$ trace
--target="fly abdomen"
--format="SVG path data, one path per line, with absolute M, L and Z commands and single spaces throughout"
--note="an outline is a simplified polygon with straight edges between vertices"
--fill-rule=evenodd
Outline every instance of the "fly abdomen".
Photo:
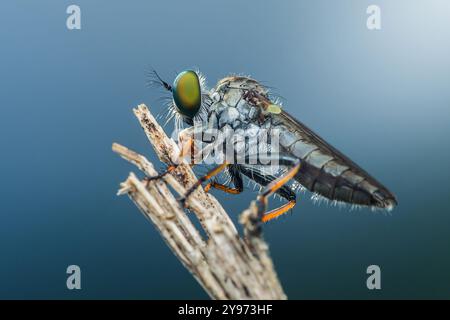
M 340 175 L 336 182 L 334 194 L 334 199 L 362 205 L 372 206 L 391 210 L 397 203 L 394 195 L 389 192 L 386 188 L 368 174 L 354 169 L 355 168 L 349 168 Z
M 359 205 L 370 206 L 388 209 L 392 209 L 397 203 L 395 197 L 383 186 L 366 173 L 343 164 L 339 164 L 336 159 L 331 160 L 320 167 L 315 166 L 313 161 L 307 157 L 303 160 L 301 168 L 295 179 L 301 184 L 309 190 L 318 194 L 328 199 Z
M 295 179 L 301 184 L 309 190 L 331 200 L 335 200 L 355 204 L 390 209 L 396 205 L 395 197 L 382 185 L 351 161 L 328 150 L 323 150 L 320 146 L 311 141 L 307 141 L 303 139 L 298 139 L 299 136 L 294 133 L 291 141 L 286 146 L 284 139 L 280 139 L 282 146 L 287 149 L 289 153 L 301 159 L 302 161 L 301 169 Z

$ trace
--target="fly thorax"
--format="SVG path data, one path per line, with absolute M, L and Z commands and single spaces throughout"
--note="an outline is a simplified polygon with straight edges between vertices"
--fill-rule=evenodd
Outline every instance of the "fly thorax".
M 224 127 L 226 125 L 228 125 L 234 129 L 239 126 L 240 122 L 240 115 L 238 109 L 234 107 L 226 107 L 218 114 L 219 128 L 220 129 Z
M 230 104 L 228 100 L 223 100 L 216 102 L 211 106 L 211 110 L 217 115 L 218 121 L 218 125 L 219 129 L 223 127 L 227 124 L 234 129 L 238 128 L 242 124 L 256 121 L 260 115 L 260 111 L 258 107 L 252 106 L 248 104 L 245 100 L 241 99 L 236 105 Z
M 223 78 L 212 91 L 210 95 L 212 99 L 216 104 L 219 103 L 227 107 L 235 107 L 239 112 L 240 121 L 245 122 L 255 120 L 260 116 L 261 110 L 261 106 L 256 103 L 254 96 L 259 97 L 267 97 L 267 90 L 256 81 L 250 78 L 237 76 Z M 219 105 L 217 109 L 220 109 Z

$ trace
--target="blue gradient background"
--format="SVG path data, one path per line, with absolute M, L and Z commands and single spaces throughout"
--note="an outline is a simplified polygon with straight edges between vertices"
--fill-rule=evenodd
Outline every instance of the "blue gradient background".
M 0 3 L 0 143 L 1 147 L 0 272 L 0 298 L 151 298 L 208 298 L 201 288 L 170 252 L 157 233 L 127 198 L 115 196 L 118 185 L 133 168 L 111 152 L 111 142 L 119 142 L 156 159 L 130 109 L 143 101 L 152 106 L 155 113 L 164 111 L 156 101 L 160 93 L 145 87 L 145 71 L 152 65 L 170 82 L 178 71 L 197 66 L 208 77 L 210 86 L 230 72 L 249 74 L 277 88 L 277 92 L 285 97 L 288 110 L 369 171 L 397 194 L 400 205 L 392 214 L 379 214 L 366 210 L 354 211 L 313 204 L 305 194 L 292 214 L 267 225 L 265 231 L 279 275 L 289 297 L 293 299 L 324 298 L 450 298 L 450 149 L 450 1 L 445 1 L 209 1 L 75 1 L 82 9 L 82 31 L 66 30 L 66 8 L 72 1 L 9 1 Z M 382 31 L 369 31 L 366 27 L 366 7 L 373 3 L 380 5 L 382 12 Z M 66 266 L 77 263 L 82 269 L 82 291 L 66 290 Z M 380 265 L 382 272 L 382 291 L 369 291 L 366 287 L 366 267 L 372 264 Z M 223 202 L 230 211 L 240 212 L 255 194 L 248 191 L 232 200 Z M 228 199 L 227 195 L 216 193 L 220 200 Z

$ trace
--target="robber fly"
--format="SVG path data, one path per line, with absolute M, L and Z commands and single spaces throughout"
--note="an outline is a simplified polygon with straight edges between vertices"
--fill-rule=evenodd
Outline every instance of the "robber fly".
M 213 89 L 207 90 L 203 76 L 198 72 L 189 70 L 179 73 L 171 85 L 164 81 L 154 71 L 152 83 L 160 84 L 164 89 L 171 93 L 170 112 L 177 120 L 190 128 L 200 125 L 204 128 L 215 129 L 221 132 L 226 128 L 245 133 L 264 129 L 279 132 L 277 159 L 284 169 L 277 174 L 266 170 L 263 165 L 224 162 L 217 165 L 188 190 L 184 200 L 198 187 L 203 183 L 208 183 L 204 189 L 216 188 L 234 195 L 244 190 L 243 176 L 264 187 L 257 198 L 262 221 L 266 222 L 290 210 L 296 204 L 296 190 L 292 184 L 293 181 L 317 195 L 333 201 L 390 210 L 397 205 L 396 197 L 384 186 L 346 156 L 328 143 L 301 122 L 282 109 L 281 105 L 271 96 L 268 88 L 255 80 L 245 76 L 231 76 L 221 79 Z M 288 201 L 285 205 L 266 213 L 268 196 L 277 194 Z M 228 171 L 230 185 L 220 184 L 212 178 L 222 171 Z M 252 146 L 243 146 L 244 154 Z M 172 165 L 164 174 L 176 168 Z M 205 145 L 211 144 L 211 140 L 205 141 Z M 270 148 L 271 141 L 267 142 Z

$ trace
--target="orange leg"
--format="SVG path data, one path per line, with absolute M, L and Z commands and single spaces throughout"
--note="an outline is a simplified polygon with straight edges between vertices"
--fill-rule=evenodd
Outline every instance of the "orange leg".
M 146 187 L 150 181 L 157 180 L 162 178 L 173 171 L 177 168 L 179 164 L 172 164 L 167 167 L 167 170 L 155 176 L 149 177 L 145 177 L 144 179 L 146 182 Z M 191 156 L 194 145 L 194 141 L 191 137 L 191 139 L 189 139 L 184 143 L 183 144 L 181 149 L 180 152 L 178 160 L 180 160 L 184 157 L 191 152 Z M 191 162 L 192 160 L 192 155 L 191 157 Z
M 148 176 L 143 179 L 146 181 L 146 186 L 148 186 L 149 182 L 152 181 L 157 180 L 162 178 L 166 175 L 175 170 L 178 167 L 175 165 L 171 165 L 167 167 L 167 170 L 155 176 L 149 177 Z
M 291 200 L 286 204 L 278 208 L 273 210 L 266 213 L 268 201 L 268 197 L 282 187 L 299 172 L 300 168 L 300 162 L 298 161 L 295 165 L 282 176 L 268 184 L 263 192 L 259 195 L 257 199 L 259 203 L 258 209 L 261 216 L 261 221 L 265 222 L 269 221 L 283 214 L 294 207 L 296 203 L 296 200 Z
M 204 176 L 200 177 L 187 191 L 184 197 L 183 197 L 179 200 L 184 204 L 187 198 L 195 191 L 197 187 L 199 187 L 202 183 L 207 181 L 221 172 L 226 168 L 229 164 L 225 162 L 225 163 L 222 164 L 213 169 Z
M 186 156 L 186 155 L 190 154 L 191 158 L 190 160 L 190 164 L 194 163 L 195 149 L 195 143 L 193 138 L 191 136 L 188 140 L 182 143 L 182 147 L 180 152 L 179 159 L 180 160 Z
M 205 192 L 207 192 L 212 188 L 214 188 L 225 192 L 231 194 L 238 194 L 242 192 L 242 190 L 237 188 L 232 188 L 222 184 L 220 184 L 216 182 L 209 182 L 205 187 Z
M 295 200 L 291 200 L 291 201 L 276 209 L 270 211 L 264 214 L 262 218 L 262 222 L 267 222 L 271 220 L 280 216 L 285 213 L 291 209 L 296 205 L 296 201 Z

